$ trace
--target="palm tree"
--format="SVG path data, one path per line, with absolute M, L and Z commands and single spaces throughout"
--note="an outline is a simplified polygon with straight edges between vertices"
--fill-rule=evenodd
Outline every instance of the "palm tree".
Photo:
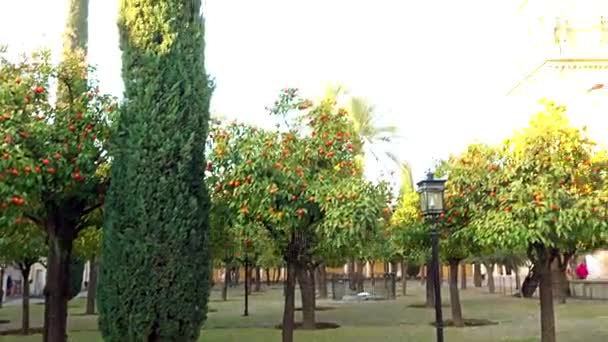
M 366 98 L 359 96 L 350 96 L 348 90 L 343 85 L 337 84 L 329 84 L 326 89 L 324 98 L 338 102 L 336 103 L 344 102 L 344 106 L 347 107 L 350 118 L 353 123 L 354 130 L 360 139 L 362 150 L 371 154 L 380 164 L 380 158 L 377 150 L 382 148 L 380 145 L 384 143 L 389 143 L 396 139 L 400 138 L 397 133 L 399 129 L 393 125 L 378 126 L 375 122 L 377 118 L 375 108 Z M 383 149 L 382 153 L 395 163 L 401 166 L 401 161 L 392 153 Z M 363 156 L 361 156 L 359 161 L 363 166 Z

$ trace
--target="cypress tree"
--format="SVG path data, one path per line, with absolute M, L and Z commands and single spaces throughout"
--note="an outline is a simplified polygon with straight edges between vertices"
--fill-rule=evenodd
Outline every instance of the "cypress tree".
M 111 183 L 106 200 L 98 298 L 100 315 L 99 324 L 105 341 L 196 341 L 206 316 L 211 270 L 208 248 L 208 196 L 204 183 L 204 151 L 208 130 L 210 85 L 204 66 L 204 28 L 200 0 L 121 0 L 119 19 L 120 44 L 123 55 L 124 102 L 113 139 Z

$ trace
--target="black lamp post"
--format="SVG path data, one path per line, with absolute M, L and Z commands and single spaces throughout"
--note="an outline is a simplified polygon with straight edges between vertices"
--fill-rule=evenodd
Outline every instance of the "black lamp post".
M 249 285 L 251 269 L 250 264 L 249 252 L 252 245 L 252 241 L 248 238 L 244 243 L 244 256 L 245 276 L 245 280 L 244 287 L 245 295 L 244 312 L 243 316 L 249 316 L 249 297 L 248 299 L 249 293 L 249 289 L 250 283 Z
M 436 223 L 438 217 L 444 212 L 444 204 L 443 197 L 445 186 L 445 180 L 435 179 L 433 173 L 428 172 L 427 179 L 417 182 L 418 190 L 420 194 L 421 210 L 426 219 L 431 223 L 432 261 L 432 278 L 434 290 L 435 303 L 436 325 L 437 342 L 443 342 L 443 325 L 440 282 L 438 246 L 438 233 Z
M 249 254 L 245 253 L 244 263 L 245 269 L 245 280 L 244 287 L 245 295 L 244 312 L 243 316 L 248 316 L 248 311 L 249 305 L 248 301 L 249 289 L 249 271 L 250 273 L 249 266 L 249 260 L 248 255 Z

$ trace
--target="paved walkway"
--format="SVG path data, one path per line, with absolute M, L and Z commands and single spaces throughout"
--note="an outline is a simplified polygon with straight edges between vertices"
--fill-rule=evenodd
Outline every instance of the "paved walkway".
M 21 305 L 22 301 L 21 297 L 13 297 L 6 299 L 3 303 L 4 306 L 8 306 Z M 44 303 L 44 298 L 36 297 L 34 298 L 30 298 L 30 304 L 33 304 Z M 85 298 L 87 297 L 87 293 L 88 292 L 84 291 L 77 295 L 77 298 Z

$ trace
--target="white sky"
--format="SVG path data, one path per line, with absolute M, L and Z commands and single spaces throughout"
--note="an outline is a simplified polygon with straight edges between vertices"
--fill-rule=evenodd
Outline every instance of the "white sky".
M 376 107 L 381 123 L 398 125 L 405 140 L 392 148 L 399 156 L 413 164 L 416 179 L 421 178 L 424 170 L 432 166 L 432 160 L 460 150 L 475 140 L 496 141 L 509 135 L 516 126 L 505 116 L 504 95 L 530 68 L 541 62 L 541 57 L 525 51 L 526 43 L 522 38 L 528 28 L 518 11 L 518 0 L 440 0 L 418 1 L 383 0 L 204 0 L 207 28 L 207 68 L 218 84 L 212 102 L 213 112 L 261 124 L 266 121 L 264 107 L 271 102 L 279 89 L 288 86 L 298 87 L 311 96 L 321 94 L 327 81 L 343 82 L 356 94 L 366 96 Z M 28 51 L 36 47 L 51 47 L 58 50 L 66 12 L 66 0 L 0 0 L 0 44 L 8 44 L 12 52 Z M 117 0 L 90 0 L 89 56 L 91 63 L 96 64 L 103 91 L 121 95 L 120 60 L 116 23 Z M 373 173 L 378 173 L 382 166 L 371 164 Z

